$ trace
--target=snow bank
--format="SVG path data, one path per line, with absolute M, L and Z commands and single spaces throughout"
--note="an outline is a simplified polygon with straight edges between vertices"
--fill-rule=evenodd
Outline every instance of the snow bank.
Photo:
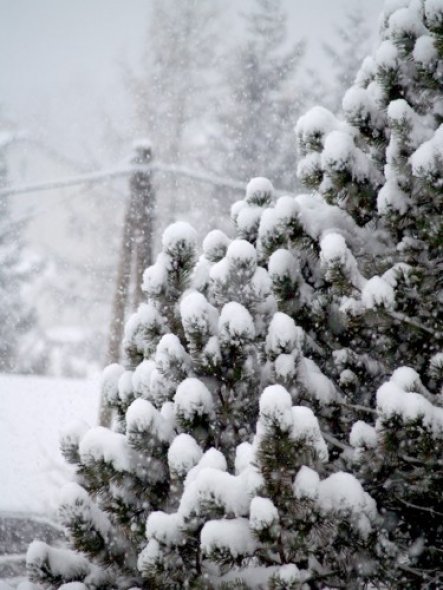
M 0 375 L 0 466 L 1 480 L 0 511 L 46 513 L 56 509 L 56 497 L 58 490 L 71 478 L 71 470 L 62 457 L 59 448 L 59 432 L 75 419 L 94 423 L 97 417 L 99 396 L 99 381 L 90 381 L 21 376 Z

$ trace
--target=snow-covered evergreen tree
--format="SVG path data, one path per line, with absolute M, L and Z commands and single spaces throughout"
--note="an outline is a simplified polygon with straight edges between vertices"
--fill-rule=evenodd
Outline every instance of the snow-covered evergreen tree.
M 239 237 L 231 241 L 217 229 L 205 237 L 202 256 L 196 261 L 196 232 L 181 222 L 168 228 L 163 237 L 163 250 L 156 263 L 145 272 L 144 289 L 148 299 L 127 323 L 125 336 L 126 366 L 110 365 L 103 374 L 103 394 L 115 414 L 113 429 L 75 425 L 61 437 L 64 456 L 77 466 L 77 482 L 63 491 L 60 515 L 77 553 L 63 552 L 35 542 L 28 552 L 28 572 L 33 581 L 57 587 L 63 582 L 80 581 L 86 586 L 170 588 L 211 587 L 240 578 L 248 588 L 267 580 L 275 589 L 304 579 L 345 577 L 351 579 L 375 532 L 377 514 L 374 503 L 351 474 L 326 466 L 329 452 L 313 409 L 322 409 L 323 423 L 328 428 L 340 403 L 341 393 L 307 354 L 318 347 L 290 315 L 276 309 L 279 301 L 288 303 L 285 275 L 295 286 L 291 314 L 302 306 L 298 292 L 312 293 L 299 276 L 295 254 L 281 247 L 286 235 L 296 241 L 298 212 L 296 199 L 284 197 L 274 203 L 272 184 L 261 177 L 250 182 L 245 199 L 231 209 Z M 334 545 L 344 544 L 338 562 Z M 304 225 L 312 231 L 312 215 Z
M 341 315 L 343 330 L 337 340 L 346 346 L 334 350 L 333 355 L 343 388 L 356 402 L 376 406 L 375 429 L 360 419 L 353 427 L 351 437 L 361 480 L 376 501 L 384 517 L 387 545 L 397 564 L 387 575 L 392 584 L 438 586 L 443 541 L 437 520 L 442 514 L 441 488 L 442 424 L 442 380 L 443 318 L 442 309 L 443 201 L 441 193 L 442 162 L 441 157 L 441 89 L 443 3 L 433 0 L 387 3 L 382 18 L 381 42 L 375 53 L 364 61 L 353 86 L 346 93 L 343 100 L 344 120 L 340 120 L 324 109 L 316 108 L 298 122 L 297 132 L 303 156 L 298 173 L 308 186 L 316 189 L 330 202 L 349 212 L 365 232 L 371 232 L 380 242 L 375 251 L 359 250 L 336 234 L 325 235 L 320 245 L 331 301 Z
M 344 122 L 319 107 L 301 119 L 296 130 L 303 155 L 299 176 L 318 193 L 275 199 L 271 183 L 262 177 L 249 182 L 245 199 L 233 205 L 231 215 L 236 227 L 235 240 L 214 229 L 203 242 L 203 254 L 197 259 L 195 231 L 179 222 L 165 231 L 162 252 L 143 278 L 147 299 L 127 324 L 125 336 L 126 366 L 112 365 L 103 372 L 103 395 L 115 413 L 112 429 L 73 426 L 62 436 L 62 451 L 76 467 L 77 481 L 62 493 L 61 518 L 69 533 L 72 550 L 59 550 L 36 541 L 29 549 L 27 561 L 31 580 L 56 589 L 74 581 L 78 588 L 308 588 L 341 587 L 438 588 L 441 583 L 442 448 L 443 440 L 441 317 L 437 304 L 441 293 L 441 238 L 441 172 L 439 144 L 439 95 L 443 9 L 441 0 L 406 0 L 386 9 L 380 50 L 362 65 L 356 84 L 344 97 Z M 404 139 L 405 128 L 392 122 L 397 111 L 408 114 L 403 125 L 424 124 Z M 395 50 L 398 78 L 394 85 L 385 67 Z M 425 54 L 436 60 L 431 70 L 423 71 L 415 62 Z M 416 50 L 426 42 L 427 52 Z
M 440 350 L 442 337 L 441 272 L 443 235 L 441 185 L 442 168 L 439 139 L 441 132 L 441 83 L 439 71 L 442 61 L 439 34 L 440 4 L 429 2 L 404 2 L 396 11 L 388 3 L 383 16 L 382 40 L 374 55 L 364 61 L 355 85 L 348 90 L 343 99 L 344 121 L 318 106 L 299 120 L 297 131 L 303 157 L 299 167 L 299 175 L 309 187 L 316 188 L 329 201 L 348 211 L 367 230 L 380 232 L 383 246 L 377 256 L 372 253 L 359 261 L 360 270 L 356 272 L 351 253 L 343 241 L 333 257 L 326 252 L 324 259 L 330 281 L 341 295 L 352 295 L 340 304 L 350 324 L 366 321 L 372 336 L 370 355 L 391 370 L 402 364 L 413 364 L 428 384 L 432 380 L 429 371 L 431 359 Z

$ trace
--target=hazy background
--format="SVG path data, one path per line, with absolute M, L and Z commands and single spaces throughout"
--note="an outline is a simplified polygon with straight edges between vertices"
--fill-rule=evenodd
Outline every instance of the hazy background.
M 152 2 L 147 0 L 0 0 L 0 129 L 23 133 L 29 139 L 16 142 L 8 151 L 8 180 L 13 185 L 67 177 L 81 172 L 112 167 L 124 161 L 130 152 L 132 140 L 138 135 L 127 79 L 127 72 L 143 70 L 142 60 L 148 39 Z M 85 187 L 13 196 L 10 201 L 14 221 L 25 221 L 26 252 L 42 264 L 29 289 L 29 294 L 37 308 L 43 330 L 51 342 L 68 355 L 75 349 L 83 359 L 74 368 L 64 367 L 60 357 L 55 373 L 82 375 L 100 364 L 105 344 L 124 204 L 127 196 L 126 180 L 119 180 L 102 187 Z M 382 0 L 287 0 L 283 4 L 287 12 L 288 43 L 304 39 L 307 45 L 301 75 L 313 92 L 328 101 L 328 86 L 333 74 L 322 45 L 326 42 L 340 50 L 336 29 L 351 8 L 361 7 L 369 31 L 375 36 Z M 234 45 L 243 37 L 244 25 L 238 16 L 251 8 L 250 0 L 201 0 L 201 6 L 214 3 L 220 7 L 219 22 L 223 45 Z M 200 213 L 193 221 L 204 230 L 205 204 L 212 197 L 206 186 L 191 189 L 190 198 L 201 198 Z M 160 199 L 159 210 L 164 212 L 168 209 L 167 196 Z M 158 218 L 158 235 L 167 219 L 167 214 Z M 309 77 L 308 70 L 315 71 L 316 78 Z M 295 121 L 287 121 L 291 128 Z

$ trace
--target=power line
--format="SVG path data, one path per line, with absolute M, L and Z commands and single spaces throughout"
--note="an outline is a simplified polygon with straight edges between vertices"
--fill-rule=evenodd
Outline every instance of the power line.
M 75 176 L 53 181 L 47 181 L 39 183 L 7 187 L 0 190 L 0 197 L 3 197 L 13 195 L 46 191 L 73 186 L 81 184 L 93 184 L 102 182 L 109 179 L 127 176 L 134 172 L 134 167 L 130 168 L 110 171 L 105 171 Z
M 59 189 L 74 186 L 81 184 L 96 184 L 111 179 L 128 176 L 137 171 L 137 167 L 131 165 L 130 167 L 78 175 L 53 181 L 45 181 L 45 182 L 6 187 L 0 190 L 0 197 Z M 244 182 L 206 173 L 202 171 L 196 171 L 183 166 L 178 166 L 161 163 L 155 163 L 147 167 L 143 167 L 144 172 L 148 168 L 153 171 L 158 171 L 177 176 L 183 176 L 204 183 L 226 188 L 230 188 L 232 190 L 244 192 L 246 185 Z

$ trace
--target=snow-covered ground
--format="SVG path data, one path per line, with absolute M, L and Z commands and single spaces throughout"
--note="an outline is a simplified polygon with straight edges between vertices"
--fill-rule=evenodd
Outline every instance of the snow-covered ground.
M 58 442 L 60 429 L 72 420 L 81 419 L 92 425 L 96 422 L 99 386 L 97 380 L 78 380 L 20 376 L 0 375 L 0 513 L 18 513 L 51 514 L 56 507 L 57 492 L 70 475 L 70 468 L 65 463 L 61 455 Z

